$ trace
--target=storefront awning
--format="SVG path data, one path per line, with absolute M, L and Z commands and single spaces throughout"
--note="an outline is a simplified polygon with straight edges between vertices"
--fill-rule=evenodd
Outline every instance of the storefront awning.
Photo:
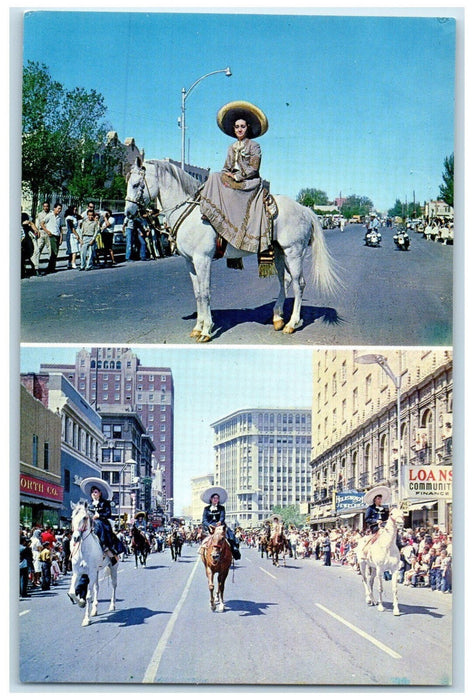
M 22 494 L 20 496 L 20 504 L 28 504 L 45 507 L 44 508 L 60 510 L 62 509 L 62 504 L 44 499 L 40 499 L 33 497 L 26 496 Z
M 410 504 L 408 510 L 411 511 L 418 510 L 424 508 L 430 508 L 434 506 L 435 505 L 437 505 L 438 501 L 430 501 L 426 502 L 417 502 Z

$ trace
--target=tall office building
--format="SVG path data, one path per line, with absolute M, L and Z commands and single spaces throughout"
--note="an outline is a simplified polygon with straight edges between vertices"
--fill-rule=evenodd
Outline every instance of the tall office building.
M 355 491 L 363 492 L 375 486 L 385 485 L 391 489 L 394 503 L 403 500 L 409 514 L 411 526 L 418 526 L 428 520 L 449 530 L 452 518 L 452 500 L 446 497 L 440 500 L 433 491 L 427 490 L 425 499 L 416 498 L 412 501 L 403 495 L 401 474 L 429 473 L 439 467 L 452 469 L 453 383 L 452 351 L 444 348 L 382 348 L 375 354 L 353 349 L 317 349 L 313 355 L 312 468 L 313 490 L 311 522 L 315 527 L 332 527 L 338 523 L 334 499 L 341 493 Z M 346 525 L 362 527 L 364 507 L 358 506 L 344 514 Z
M 229 498 L 226 504 L 226 515 L 230 523 L 236 521 L 243 527 L 257 525 L 270 516 L 275 505 L 283 507 L 305 503 L 310 500 L 311 488 L 311 409 L 284 409 L 266 408 L 237 411 L 213 423 L 215 460 L 214 483 L 222 486 L 227 490 Z
M 159 469 L 162 474 L 162 485 L 163 499 L 173 499 L 174 442 L 174 386 L 171 368 L 143 366 L 138 357 L 130 348 L 112 347 L 94 347 L 90 350 L 82 349 L 77 353 L 75 365 L 41 364 L 41 372 L 61 372 L 76 388 L 83 397 L 89 403 L 100 413 L 107 413 L 111 410 L 136 413 L 155 447 L 153 456 L 155 469 Z

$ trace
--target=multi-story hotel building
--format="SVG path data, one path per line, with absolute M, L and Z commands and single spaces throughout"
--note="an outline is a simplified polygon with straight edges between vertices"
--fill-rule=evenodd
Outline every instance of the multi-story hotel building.
M 332 526 L 338 522 L 335 501 L 336 494 L 353 491 L 363 492 L 374 486 L 385 484 L 391 488 L 394 502 L 402 500 L 414 526 L 427 521 L 450 530 L 452 513 L 452 500 L 438 499 L 427 490 L 425 499 L 407 499 L 402 490 L 401 475 L 421 467 L 425 473 L 428 466 L 452 468 L 452 351 L 444 349 L 382 349 L 376 351 L 385 359 L 381 365 L 375 361 L 376 356 L 368 354 L 360 361 L 363 350 L 322 349 L 314 351 L 313 362 L 312 453 L 311 461 L 313 490 L 311 520 L 314 527 Z M 348 523 L 361 528 L 363 508 L 345 515 Z
M 310 500 L 311 488 L 310 458 L 311 454 L 311 409 L 284 409 L 266 408 L 237 411 L 213 423 L 215 464 L 214 469 L 214 482 L 227 490 L 226 516 L 229 522 L 237 523 L 244 527 L 256 525 L 271 515 L 273 508 L 301 504 Z
M 153 458 L 155 462 L 154 468 L 160 471 L 160 489 L 163 499 L 173 503 L 173 480 L 174 458 L 174 386 L 171 368 L 143 366 L 135 353 L 129 348 L 103 347 L 94 347 L 90 350 L 83 349 L 77 353 L 75 365 L 41 364 L 41 372 L 62 372 L 86 400 L 101 414 L 110 410 L 136 413 L 154 446 Z

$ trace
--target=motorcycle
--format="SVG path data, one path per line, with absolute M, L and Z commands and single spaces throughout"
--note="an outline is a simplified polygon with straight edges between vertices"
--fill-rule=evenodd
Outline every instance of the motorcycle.
M 366 246 L 379 247 L 381 240 L 381 235 L 377 229 L 369 229 L 366 234 L 364 240 Z
M 393 237 L 395 244 L 399 250 L 408 250 L 410 245 L 410 238 L 406 230 L 399 230 Z

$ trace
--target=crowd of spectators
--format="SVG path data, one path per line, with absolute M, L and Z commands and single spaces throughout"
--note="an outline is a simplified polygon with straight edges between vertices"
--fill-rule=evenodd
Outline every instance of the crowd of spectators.
M 404 530 L 401 535 L 400 566 L 398 576 L 398 583 L 414 587 L 428 587 L 433 591 L 452 593 L 452 535 L 445 534 L 436 525 L 428 529 L 421 527 Z M 359 530 L 342 527 L 324 531 L 298 530 L 291 525 L 286 531 L 286 536 L 295 559 L 314 559 L 326 566 L 336 564 L 349 567 L 359 574 L 359 568 L 356 553 L 357 545 L 365 533 Z M 259 547 L 259 531 L 242 533 L 242 539 L 250 547 Z
M 452 535 L 444 533 L 436 526 L 428 528 L 405 529 L 401 535 L 400 563 L 398 582 L 403 585 L 415 587 L 424 587 L 447 594 L 452 593 Z M 20 528 L 20 598 L 26 598 L 36 591 L 48 591 L 64 577 L 71 573 L 70 553 L 71 549 L 71 530 L 49 527 Z M 356 552 L 357 545 L 365 533 L 357 529 L 341 527 L 317 531 L 290 526 L 285 532 L 293 557 L 297 560 L 315 560 L 326 566 L 336 565 L 345 566 L 359 574 Z M 237 530 L 236 534 L 240 541 L 251 548 L 259 548 L 261 532 L 257 530 Z M 166 549 L 165 532 L 149 532 L 153 552 L 160 552 Z M 128 530 L 124 528 L 117 534 L 124 544 L 125 551 L 121 559 L 131 555 L 131 538 Z M 202 533 L 197 529 L 188 533 L 186 540 L 191 543 L 200 541 Z
M 436 217 L 427 222 L 422 222 L 416 226 L 416 231 L 422 234 L 427 241 L 434 241 L 442 243 L 444 245 L 453 244 L 454 234 L 454 221 L 445 219 L 442 217 Z
M 21 599 L 26 598 L 39 591 L 48 591 L 72 572 L 70 557 L 72 530 L 49 526 L 43 527 L 37 526 L 29 528 L 20 526 L 19 538 L 20 542 L 19 581 Z M 116 534 L 124 545 L 124 553 L 119 556 L 123 560 L 132 555 L 131 546 L 131 537 L 129 529 L 123 528 Z M 165 533 L 150 530 L 149 537 L 154 552 L 162 552 L 165 548 Z
M 69 206 L 63 214 L 61 202 L 55 203 L 52 210 L 49 202 L 45 201 L 34 222 L 26 212 L 21 212 L 21 277 L 42 276 L 55 272 L 60 246 L 65 243 L 67 262 L 67 269 L 81 271 L 104 267 L 112 267 L 116 265 L 116 253 L 114 241 L 115 220 L 110 209 L 97 211 L 92 201 L 88 203 L 87 208 L 80 214 L 76 206 Z M 143 212 L 142 216 L 131 219 L 125 217 L 122 227 L 122 232 L 125 245 L 125 261 L 130 262 L 134 260 L 146 261 L 167 257 L 175 253 L 174 243 L 170 236 L 171 231 L 167 223 L 163 221 L 159 209 L 151 208 Z M 48 262 L 46 268 L 40 268 L 40 257 L 48 255 Z

